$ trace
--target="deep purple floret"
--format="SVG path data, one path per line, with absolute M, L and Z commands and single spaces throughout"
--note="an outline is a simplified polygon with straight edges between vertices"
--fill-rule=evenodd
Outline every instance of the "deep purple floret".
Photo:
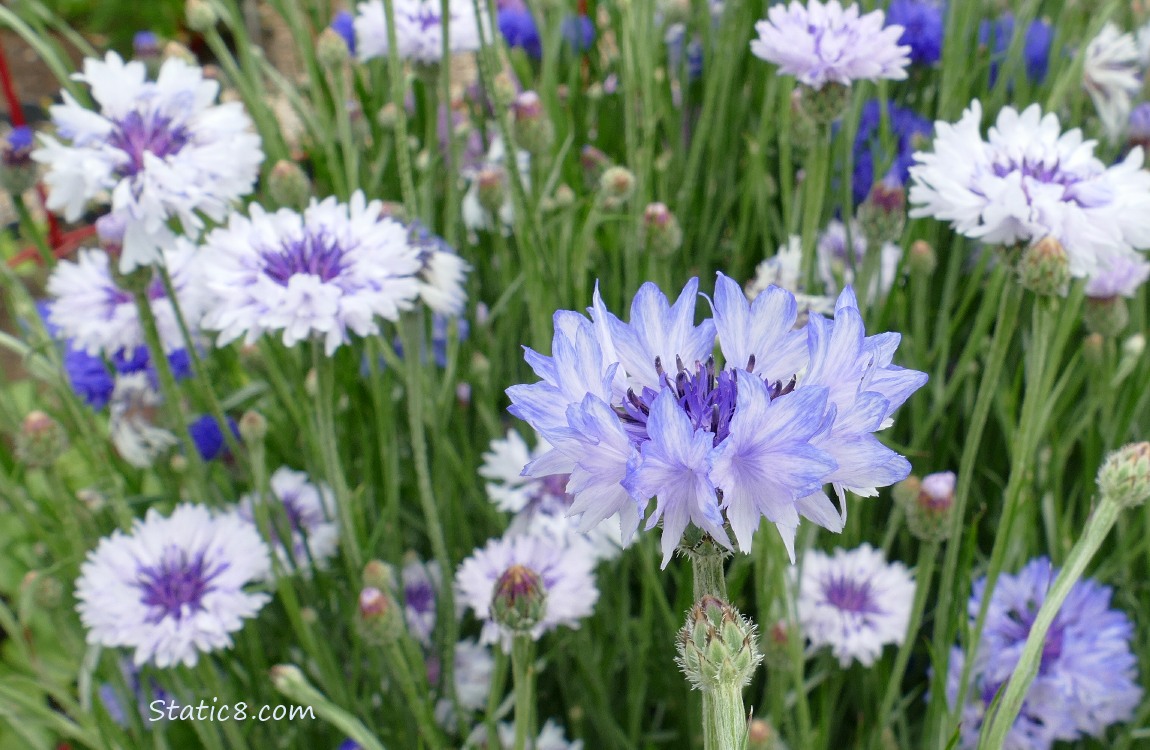
M 313 275 L 319 277 L 321 281 L 328 282 L 338 277 L 343 271 L 342 260 L 344 251 L 336 239 L 323 232 L 315 234 L 308 233 L 299 239 L 287 241 L 279 248 L 261 253 L 261 257 L 264 263 L 263 273 L 284 287 L 288 286 L 292 277 L 296 275 Z
M 114 380 L 103 360 L 97 356 L 89 355 L 85 351 L 68 346 L 63 359 L 63 365 L 73 391 L 79 396 L 93 409 L 100 410 L 108 403 L 114 390 Z
M 911 46 L 910 58 L 912 63 L 922 65 L 930 65 L 940 60 L 944 31 L 943 7 L 929 0 L 895 0 L 889 6 L 886 16 L 886 26 L 897 25 L 905 28 L 898 44 Z
M 498 10 L 498 26 L 501 33 L 509 47 L 522 49 L 531 59 L 540 59 L 542 55 L 541 42 L 538 29 L 532 14 L 524 7 L 516 7 L 512 6 Z
M 7 143 L 12 152 L 18 153 L 29 150 L 33 147 L 33 132 L 31 128 L 25 125 L 16 127 L 11 130 L 7 137 Z
M 141 602 L 147 606 L 155 608 L 146 621 L 150 624 L 156 624 L 169 616 L 179 620 L 187 613 L 203 609 L 202 600 L 205 595 L 214 589 L 213 580 L 229 567 L 227 562 L 207 563 L 204 552 L 200 551 L 190 558 L 186 550 L 170 547 L 165 552 L 162 562 L 155 566 L 145 566 L 139 569 L 138 584 L 142 593 Z
M 118 122 L 111 132 L 108 141 L 109 145 L 126 153 L 128 157 L 127 163 L 120 167 L 120 175 L 127 177 L 134 176 L 144 169 L 145 154 L 150 153 L 162 159 L 177 153 L 192 140 L 192 132 L 182 124 L 174 126 L 171 119 L 157 114 L 144 115 L 134 111 Z
M 229 455 L 226 439 L 216 419 L 210 415 L 204 415 L 188 425 L 189 432 L 200 456 L 205 461 L 210 461 Z M 239 439 L 238 424 L 228 416 L 227 421 L 230 430 L 237 440 Z
M 436 601 L 435 590 L 428 580 L 420 580 L 404 587 L 404 603 L 406 607 L 420 613 L 428 613 L 434 610 Z
M 882 611 L 874 600 L 869 581 L 859 582 L 844 575 L 832 578 L 824 584 L 824 590 L 826 599 L 839 610 L 861 614 L 877 614 Z

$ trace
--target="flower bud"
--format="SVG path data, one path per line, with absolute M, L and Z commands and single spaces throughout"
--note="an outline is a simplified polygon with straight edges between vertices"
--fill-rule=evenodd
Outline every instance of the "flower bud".
M 643 220 L 645 242 L 648 251 L 660 257 L 667 257 L 677 251 L 682 245 L 682 231 L 676 218 L 666 205 L 662 203 L 651 203 L 645 208 Z
M 857 216 L 861 230 L 870 247 L 879 247 L 886 242 L 898 242 L 905 227 L 906 213 L 906 195 L 901 181 L 893 173 L 873 185 L 867 197 L 859 207 Z
M 187 0 L 185 7 L 185 18 L 187 27 L 194 32 L 202 34 L 208 32 L 218 24 L 218 15 L 208 0 Z
M 389 131 L 395 128 L 398 117 L 397 113 L 398 111 L 396 106 L 393 102 L 389 102 L 381 107 L 377 115 L 377 122 L 383 129 Z
M 1101 366 L 1104 362 L 1105 354 L 1105 339 L 1100 333 L 1091 333 L 1084 338 L 1083 343 L 1083 353 L 1086 360 L 1095 367 Z
M 29 467 L 44 468 L 50 467 L 68 448 L 68 436 L 62 426 L 46 413 L 36 410 L 27 414 L 22 423 L 20 431 L 17 436 L 15 449 L 17 459 Z
M 517 96 L 512 105 L 514 129 L 514 139 L 518 145 L 533 155 L 538 155 L 550 149 L 554 139 L 554 129 L 543 108 L 542 102 L 535 91 L 526 91 Z
M 346 40 L 333 28 L 327 27 L 319 35 L 316 42 L 316 60 L 325 68 L 337 68 L 348 61 L 350 54 Z
M 307 606 L 300 607 L 299 615 L 302 622 L 307 625 L 314 625 L 319 619 L 318 612 L 313 607 Z
M 516 564 L 507 569 L 496 582 L 492 600 L 492 614 L 495 621 L 514 633 L 528 633 L 542 620 L 546 613 L 547 593 L 540 574 L 520 564 Z
M 362 573 L 362 579 L 364 587 L 380 589 L 386 591 L 395 591 L 397 587 L 397 580 L 393 566 L 379 560 L 371 560 L 365 566 Z
M 1145 351 L 1146 343 L 1146 337 L 1141 333 L 1133 334 L 1123 342 L 1122 348 L 1123 356 L 1139 360 Z
M 1036 294 L 1045 296 L 1064 295 L 1070 280 L 1069 259 L 1064 246 L 1054 236 L 1047 236 L 1024 250 L 1018 264 L 1019 281 L 1023 286 Z
M 265 417 L 260 413 L 253 410 L 249 410 L 242 415 L 238 423 L 238 429 L 242 440 L 246 443 L 250 444 L 262 442 L 266 436 L 268 429 L 268 423 Z
M 63 599 L 64 591 L 62 584 L 55 578 L 40 571 L 28 571 L 23 580 L 22 585 L 31 595 L 33 601 L 40 609 L 52 609 L 58 606 Z
M 923 541 L 942 541 L 948 537 L 955 492 L 956 476 L 953 472 L 942 472 L 930 474 L 920 480 L 913 476 L 896 485 L 894 492 L 896 501 L 903 507 L 910 532 Z
M 576 200 L 576 196 L 571 187 L 565 184 L 560 184 L 556 189 L 554 195 L 554 203 L 557 208 L 567 208 L 574 204 Z
M 790 632 L 786 621 L 779 620 L 771 626 L 761 640 L 761 648 L 764 658 L 766 668 L 770 671 L 786 671 L 792 668 L 792 659 L 790 649 Z
M 493 165 L 486 167 L 479 171 L 475 178 L 476 179 L 478 199 L 481 206 L 492 215 L 498 215 L 501 210 L 506 197 L 506 173 L 502 167 Z
M 609 208 L 617 208 L 627 201 L 633 193 L 635 188 L 635 175 L 625 167 L 619 166 L 612 166 L 605 170 L 599 178 L 599 188 L 603 198 L 604 205 Z
M 1119 296 L 1103 298 L 1086 297 L 1083 310 L 1083 320 L 1087 329 L 1104 337 L 1116 337 L 1125 329 L 1129 321 L 1129 313 L 1126 300 Z
M 289 691 L 294 688 L 305 688 L 309 686 L 306 678 L 297 666 L 289 664 L 280 664 L 272 667 L 269 671 L 269 676 L 276 689 L 283 691 L 286 687 Z
M 611 160 L 604 152 L 593 146 L 588 145 L 583 147 L 580 156 L 580 161 L 588 185 L 597 185 L 605 172 L 612 164 Z
M 733 607 L 714 596 L 704 595 L 688 613 L 686 622 L 678 635 L 678 664 L 693 687 L 706 691 L 732 686 L 743 687 L 749 682 L 762 658 L 758 649 L 755 626 Z
M 194 54 L 184 45 L 175 41 L 169 41 L 164 46 L 162 53 L 163 60 L 176 59 L 182 60 L 189 65 L 197 65 L 197 60 Z
M 273 202 L 279 207 L 285 207 L 298 210 L 302 210 L 307 203 L 311 193 L 310 183 L 302 168 L 296 162 L 280 159 L 273 167 L 269 174 L 268 183 L 268 190 Z
M 37 168 L 31 157 L 34 145 L 33 131 L 27 126 L 20 126 L 11 130 L 0 146 L 0 186 L 13 195 L 21 195 L 34 186 L 37 180 Z
M 500 72 L 495 77 L 493 84 L 493 96 L 496 107 L 503 109 L 509 107 L 516 97 L 518 86 L 509 74 L 505 72 Z
M 934 249 L 931 244 L 923 240 L 917 240 L 911 246 L 908 253 L 907 262 L 911 274 L 927 276 L 934 272 L 937 266 L 937 259 Z
M 1111 453 L 1104 462 L 1098 473 L 1097 482 L 1103 501 L 1109 500 L 1125 507 L 1135 507 L 1145 502 L 1150 496 L 1150 442 L 1142 442 L 1129 444 Z
M 405 631 L 402 609 L 390 592 L 372 587 L 365 587 L 360 591 L 356 620 L 357 627 L 361 635 L 367 641 L 379 646 L 400 639 Z
M 760 718 L 755 718 L 748 723 L 747 738 L 747 750 L 785 750 L 786 746 L 779 734 L 769 722 Z

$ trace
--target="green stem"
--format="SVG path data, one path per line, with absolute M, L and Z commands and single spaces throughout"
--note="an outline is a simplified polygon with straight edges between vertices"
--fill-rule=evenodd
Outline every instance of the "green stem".
M 727 553 L 720 547 L 712 541 L 708 539 L 689 552 L 692 563 L 693 577 L 693 596 L 696 601 L 706 595 L 714 596 L 726 601 L 727 597 L 724 563 Z
M 517 634 L 513 636 L 511 655 L 515 702 L 514 727 L 515 733 L 514 750 L 526 750 L 531 736 L 534 708 L 534 668 L 533 657 L 534 641 L 528 633 Z
M 18 216 L 20 226 L 24 234 L 31 238 L 44 264 L 45 270 L 51 270 L 55 263 L 55 257 L 44 235 L 36 224 L 22 196 L 12 192 L 11 199 Z
M 352 500 L 346 478 L 342 468 L 338 448 L 338 437 L 335 425 L 334 409 L 335 403 L 334 387 L 335 373 L 333 360 L 324 354 L 321 341 L 317 338 L 312 340 L 313 360 L 319 390 L 316 400 L 317 437 L 320 445 L 326 476 L 333 488 L 341 524 L 342 546 L 351 569 L 358 572 L 363 566 L 358 529 L 352 507 Z
M 419 733 L 424 743 L 433 748 L 445 748 L 446 744 L 429 703 L 430 692 L 414 670 L 423 668 L 423 661 L 413 665 L 405 656 L 403 648 L 399 640 L 391 639 L 384 647 L 385 654 L 391 668 L 391 675 L 399 684 L 400 688 L 419 727 Z
M 742 696 L 742 685 L 727 684 L 702 692 L 702 707 L 705 750 L 738 750 L 744 746 L 747 729 L 747 725 Z M 726 551 L 707 538 L 689 552 L 693 571 L 693 594 L 696 601 L 705 596 L 712 596 L 727 601 L 727 593 L 724 566 Z
M 388 39 L 388 53 L 387 57 L 390 86 L 391 102 L 395 110 L 395 149 L 403 201 L 408 217 L 418 216 L 416 190 L 413 178 L 408 140 L 407 117 L 404 98 L 405 92 L 403 67 L 399 56 L 394 13 L 394 5 L 392 0 L 383 0 Z
M 1030 630 L 1022 653 L 995 711 L 984 726 L 980 747 L 1001 748 L 1020 711 L 1027 692 L 1038 672 L 1047 634 L 1072 588 L 1080 579 L 1087 565 L 1105 540 L 1122 509 L 1121 504 L 1105 497 L 1088 519 L 1082 536 L 1072 549 L 1064 566 L 1049 590 Z
M 800 278 L 806 289 L 816 289 L 816 242 L 822 216 L 826 187 L 830 147 L 830 135 L 829 126 L 818 125 L 815 143 L 811 146 L 810 158 L 804 178 L 801 235 L 802 257 L 802 274 Z

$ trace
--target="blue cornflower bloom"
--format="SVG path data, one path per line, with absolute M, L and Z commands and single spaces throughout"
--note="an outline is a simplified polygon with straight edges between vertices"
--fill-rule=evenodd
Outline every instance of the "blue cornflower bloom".
M 330 27 L 343 38 L 347 45 L 350 55 L 356 56 L 356 43 L 354 25 L 354 17 L 349 11 L 340 11 L 335 14 L 332 20 Z
M 498 10 L 498 27 L 508 46 L 522 48 L 530 58 L 538 60 L 542 55 L 541 41 L 538 28 L 531 13 L 526 7 L 516 6 L 510 6 Z
M 1026 29 L 1024 41 L 1024 56 L 1026 72 L 1030 80 L 1035 83 L 1041 83 L 1046 77 L 1054 34 L 1052 26 L 1042 19 L 1034 19 Z M 1012 14 L 1007 14 L 994 21 L 984 20 L 979 27 L 978 42 L 980 46 L 987 46 L 991 53 L 991 62 L 989 80 L 991 87 L 996 83 L 1000 64 L 1008 52 L 1014 30 L 1015 20 Z
M 793 560 L 793 540 L 801 516 L 833 531 L 842 531 L 847 490 L 867 496 L 909 474 L 906 460 L 877 441 L 872 434 L 890 425 L 893 412 L 927 380 L 925 374 L 891 365 L 899 334 L 866 337 L 855 297 L 849 289 L 839 297 L 833 321 L 812 314 L 805 330 L 793 330 L 799 313 L 795 298 L 782 288 L 770 287 L 750 303 L 737 283 L 719 273 L 710 318 L 694 324 L 699 282 L 692 278 L 672 305 L 655 284 L 644 284 L 632 301 L 629 323 L 607 311 L 596 289 L 589 319 L 574 311 L 557 310 L 551 357 L 526 349 L 526 359 L 542 381 L 508 388 L 512 413 L 531 424 L 553 448 L 526 465 L 524 476 L 571 475 L 566 487 L 583 531 L 618 513 L 624 542 L 635 532 L 652 496 L 658 500 L 646 528 L 663 521 L 662 547 L 665 566 L 690 523 L 730 548 L 725 524 L 729 523 L 741 550 L 750 551 L 753 534 L 763 516 L 776 525 Z M 823 492 L 824 484 L 834 485 L 838 506 Z M 724 365 L 714 358 L 716 338 Z
M 889 174 L 905 185 L 909 177 L 909 169 L 913 164 L 917 141 L 929 139 L 933 131 L 931 122 L 912 111 L 887 102 L 886 110 L 890 131 L 896 142 L 896 150 L 894 154 L 879 153 L 882 105 L 879 100 L 870 100 L 863 106 L 856 133 L 853 150 L 854 172 L 852 178 L 852 192 L 855 205 L 862 204 L 876 181 Z M 886 171 L 876 173 L 876 162 Z
M 1022 710 L 1007 738 L 1007 747 L 1017 750 L 1048 750 L 1057 741 L 1073 741 L 1087 736 L 1102 737 L 1107 725 L 1132 719 L 1143 693 L 1136 681 L 1138 661 L 1130 649 L 1135 629 L 1126 614 L 1111 607 L 1112 589 L 1085 578 L 1072 588 L 1046 637 L 1038 673 L 1027 694 Z M 992 593 L 983 634 L 972 666 L 969 703 L 961 709 L 961 746 L 975 748 L 986 709 L 1015 668 L 1037 614 L 1058 572 L 1047 557 L 1033 559 L 1016 575 L 1001 575 Z M 956 700 L 964 662 L 963 649 L 956 647 L 951 654 L 947 685 L 948 701 Z M 985 594 L 986 577 L 976 582 L 967 608 L 972 627 Z
M 886 24 L 902 26 L 904 30 L 898 43 L 910 46 L 910 59 L 912 64 L 931 65 L 939 61 L 943 42 L 944 28 L 944 6 L 930 0 L 894 0 L 887 9 Z
M 102 358 L 87 354 L 85 351 L 68 346 L 63 357 L 64 369 L 73 391 L 91 407 L 96 410 L 104 409 L 111 397 L 114 389 L 114 378 Z
M 596 34 L 594 23 L 587 16 L 580 15 L 576 16 L 569 16 L 561 22 L 561 34 L 574 53 L 582 53 L 590 50 L 595 42 Z
M 188 429 L 190 435 L 202 460 L 209 461 L 228 456 L 229 452 L 225 436 L 215 418 L 211 415 L 203 415 L 189 424 Z M 240 438 L 238 425 L 231 417 L 227 417 L 228 427 L 237 440 Z

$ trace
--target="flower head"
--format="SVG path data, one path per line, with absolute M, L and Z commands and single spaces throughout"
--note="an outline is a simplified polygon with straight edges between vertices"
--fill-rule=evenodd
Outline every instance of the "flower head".
M 48 280 L 47 289 L 53 299 L 47 306 L 47 320 L 58 338 L 69 339 L 71 347 L 95 356 L 131 358 L 145 347 L 144 334 L 132 293 L 124 288 L 113 273 L 107 254 L 101 250 L 80 250 L 76 262 L 63 260 L 58 263 Z M 198 282 L 194 247 L 181 239 L 176 244 L 161 251 L 159 256 L 170 275 L 180 313 L 192 332 L 196 332 L 205 307 L 204 295 Z M 185 343 L 175 308 L 160 277 L 156 273 L 148 284 L 146 292 L 164 350 L 169 353 L 184 349 Z
M 214 514 L 203 506 L 186 504 L 178 506 L 168 518 L 151 509 L 143 521 L 137 520 L 130 535 L 117 530 L 89 553 L 76 584 L 77 607 L 91 645 L 135 648 L 135 666 L 151 663 L 163 669 L 180 663 L 194 667 L 201 653 L 231 647 L 231 634 L 242 627 L 244 619 L 254 617 L 270 597 L 265 593 L 247 591 L 246 587 L 269 573 L 268 550 L 253 528 L 234 514 Z
M 848 244 L 847 225 L 838 220 L 832 220 L 820 236 L 816 247 L 818 271 L 828 295 L 835 295 L 845 286 L 854 284 L 858 273 L 863 267 L 868 247 L 867 239 L 857 222 L 851 221 Z M 886 242 L 881 245 L 879 265 L 866 291 L 865 300 L 874 303 L 889 292 L 895 280 L 902 253 L 901 247 L 891 242 Z
M 476 169 L 466 170 L 464 175 L 469 181 L 469 187 L 462 200 L 461 211 L 465 226 L 472 232 L 479 230 L 490 231 L 499 228 L 505 235 L 509 233 L 515 219 L 514 204 L 510 190 L 510 176 L 506 162 L 507 156 L 502 138 L 497 135 L 491 141 L 484 162 Z M 517 166 L 525 189 L 529 189 L 530 153 L 519 148 L 516 152 Z M 485 200 L 484 190 L 490 190 L 495 197 L 494 201 Z
M 905 79 L 911 47 L 897 44 L 904 28 L 896 25 L 883 27 L 884 13 L 876 10 L 860 16 L 858 4 L 852 4 L 844 9 L 838 0 L 823 3 L 818 0 L 809 0 L 806 8 L 796 0 L 787 5 L 779 4 L 770 7 L 767 20 L 760 21 L 754 26 L 760 37 L 751 42 L 751 52 L 760 58 L 778 65 L 780 74 L 793 75 L 801 82 L 817 90 L 829 83 L 848 85 L 854 80 Z
M 1039 83 L 1044 80 L 1047 72 L 1054 33 L 1052 26 L 1042 19 L 1033 19 L 1025 30 L 1023 56 L 1027 75 L 1032 82 Z M 992 87 L 996 82 L 1000 66 L 1008 54 L 1014 30 L 1015 20 L 1013 15 L 1009 13 L 993 21 L 985 19 L 979 26 L 978 41 L 980 46 L 989 46 L 991 61 L 989 80 Z
M 508 646 L 511 633 L 496 622 L 493 604 L 497 584 L 510 569 L 519 566 L 537 576 L 542 585 L 545 603 L 540 619 L 529 632 L 537 640 L 542 634 L 560 626 L 577 628 L 581 619 L 590 615 L 599 596 L 592 571 L 595 560 L 577 547 L 559 547 L 546 537 L 516 536 L 493 540 L 462 563 L 457 573 L 455 584 L 461 600 L 484 624 L 481 639 L 483 643 L 502 642 Z
M 903 27 L 903 32 L 898 42 L 911 48 L 909 55 L 911 63 L 922 65 L 932 65 L 940 60 L 945 27 L 944 8 L 940 3 L 929 0 L 894 0 L 887 9 L 886 24 Z
M 408 630 L 412 637 L 425 646 L 431 646 L 437 618 L 437 600 L 442 583 L 442 578 L 437 561 L 425 562 L 415 557 L 406 561 L 401 572 L 401 582 L 403 597 L 404 615 Z
M 203 251 L 205 286 L 215 299 L 204 321 L 204 328 L 218 331 L 221 345 L 242 337 L 250 345 L 266 333 L 282 332 L 284 345 L 291 346 L 314 336 L 323 339 L 328 356 L 349 340 L 349 333 L 365 336 L 379 333 L 378 319 L 397 321 L 401 312 L 412 308 L 421 291 L 419 274 L 423 269 L 420 250 L 408 242 L 408 229 L 398 222 L 381 216 L 381 202 L 369 202 L 357 191 L 346 205 L 332 197 L 312 204 L 301 214 L 285 208 L 270 214 L 256 204 L 250 208 L 250 218 L 234 213 L 228 224 L 209 233 Z
M 175 237 L 168 223 L 178 221 L 187 235 L 195 237 L 204 226 L 200 214 L 221 222 L 236 200 L 252 191 L 263 156 L 260 139 L 240 103 L 215 104 L 219 82 L 204 79 L 202 70 L 174 57 L 164 62 L 154 82 L 146 80 L 146 67 L 141 61 L 126 62 L 110 51 L 104 60 L 85 59 L 84 72 L 74 77 L 88 84 L 99 111 L 85 109 L 65 90 L 62 104 L 50 108 L 58 136 L 69 143 L 45 135 L 33 158 L 49 167 L 44 180 L 49 189 L 48 209 L 62 212 L 69 222 L 79 219 L 87 202 L 106 190 L 111 196 L 111 210 L 127 222 L 119 268 L 124 272 L 160 261 L 161 249 L 170 246 Z
M 853 202 L 857 206 L 864 202 L 876 181 L 890 175 L 901 183 L 908 181 L 910 167 L 914 164 L 914 152 L 918 149 L 920 140 L 929 140 L 934 126 L 930 122 L 913 111 L 887 101 L 885 109 L 879 100 L 870 100 L 863 105 L 853 147 L 854 171 L 852 177 Z M 880 138 L 884 114 L 891 134 L 894 139 L 894 153 L 885 152 Z
M 1126 251 L 1100 253 L 1098 269 L 1088 278 L 1085 290 L 1086 296 L 1096 299 L 1110 299 L 1118 297 L 1133 298 L 1140 286 L 1150 278 L 1150 262 L 1137 253 Z
M 499 10 L 497 21 L 499 29 L 508 46 L 522 48 L 529 57 L 537 60 L 542 57 L 542 46 L 538 28 L 529 9 L 520 5 L 510 5 Z
M 120 456 L 130 464 L 138 468 L 149 468 L 157 458 L 176 444 L 179 440 L 171 432 L 154 424 L 162 399 L 145 371 L 116 376 L 110 403 L 109 429 L 112 442 Z
M 393 7 L 398 56 L 402 59 L 428 64 L 438 64 L 442 58 L 444 26 L 441 14 L 441 3 L 437 0 L 396 0 Z M 357 55 L 361 61 L 387 56 L 389 48 L 387 17 L 382 0 L 369 0 L 358 5 L 354 25 Z M 480 45 L 479 23 L 484 23 L 488 40 L 491 33 L 486 16 L 477 16 L 474 3 L 469 0 L 449 0 L 448 49 L 451 54 L 479 51 Z
M 1132 34 L 1124 33 L 1112 22 L 1108 22 L 1094 39 L 1086 46 L 1084 54 L 1083 85 L 1093 101 L 1101 120 L 1107 137 L 1112 141 L 1117 141 L 1126 128 L 1134 100 L 1141 88 L 1138 47 Z
M 257 506 L 262 505 L 267 515 L 270 537 L 274 551 L 285 571 L 289 574 L 297 570 L 310 571 L 313 566 L 323 567 L 335 555 L 339 541 L 339 528 L 336 519 L 335 497 L 330 488 L 322 484 L 313 484 L 306 473 L 281 467 L 271 475 L 270 488 L 274 499 L 252 493 L 242 496 L 237 511 L 240 518 L 258 528 L 261 514 L 257 512 Z
M 698 282 L 692 278 L 673 305 L 654 284 L 645 284 L 635 296 L 627 324 L 609 312 L 596 292 L 590 320 L 573 311 L 557 311 L 551 357 L 527 349 L 527 360 L 542 381 L 508 388 L 512 413 L 534 426 L 553 448 L 526 466 L 524 476 L 570 475 L 565 489 L 575 497 L 569 512 L 581 513 L 584 530 L 618 513 L 624 540 L 629 540 L 653 496 L 657 502 L 646 529 L 663 522 L 662 546 L 665 566 L 688 526 L 693 525 L 729 548 L 728 522 L 743 552 L 750 550 L 752 535 L 762 516 L 776 524 L 789 550 L 801 515 L 837 532 L 842 528 L 846 489 L 865 496 L 908 475 L 909 463 L 879 443 L 872 433 L 888 425 L 894 410 L 925 382 L 925 375 L 891 365 L 898 334 L 866 337 L 853 294 L 847 289 L 837 302 L 834 321 L 811 315 L 805 331 L 795 329 L 799 306 L 790 292 L 771 286 L 749 303 L 737 284 L 720 273 L 711 307 L 714 317 L 694 324 Z M 834 484 L 840 500 L 838 509 L 822 491 L 824 483 Z M 725 366 L 712 356 L 717 339 Z
M 887 563 L 881 551 L 864 544 L 853 550 L 836 549 L 833 556 L 817 550 L 810 550 L 804 555 L 799 583 L 798 614 L 801 628 L 814 647 L 830 645 L 833 654 L 845 669 L 854 659 L 864 666 L 872 666 L 886 644 L 901 644 L 905 638 L 915 587 L 912 575 L 901 562 Z
M 928 216 L 947 221 L 961 234 L 995 244 L 1032 243 L 1052 235 L 1068 252 L 1071 274 L 1080 277 L 1094 274 L 1101 254 L 1115 249 L 1150 248 L 1150 173 L 1142 169 L 1143 151 L 1135 147 L 1123 161 L 1108 167 L 1093 155 L 1094 141 L 1084 141 L 1078 128 L 1062 134 L 1056 114 L 1043 114 L 1036 103 L 1020 113 L 1008 106 L 1001 110 L 985 141 L 980 134 L 981 104 L 975 99 L 957 124 L 937 123 L 933 152 L 915 153 L 916 165 L 910 170 L 913 183 L 909 196 L 912 217 Z
M 1038 671 L 1008 737 L 1006 747 L 1016 750 L 1049 750 L 1057 740 L 1072 741 L 1088 736 L 1100 737 L 1109 724 L 1131 719 L 1142 698 L 1142 690 L 1136 682 L 1138 661 L 1130 649 L 1134 626 L 1123 612 L 1110 608 L 1112 590 L 1086 578 L 1073 586 L 1047 634 Z M 971 669 L 970 702 L 962 708 L 961 747 L 975 748 L 985 711 L 1014 670 L 1038 612 L 1058 572 L 1045 557 L 1031 560 L 1017 575 L 1000 575 L 991 596 L 984 629 Z M 962 649 L 957 647 L 951 653 L 946 694 L 953 705 L 958 692 L 964 661 Z M 980 609 L 986 586 L 985 577 L 976 582 L 967 608 L 972 627 Z

